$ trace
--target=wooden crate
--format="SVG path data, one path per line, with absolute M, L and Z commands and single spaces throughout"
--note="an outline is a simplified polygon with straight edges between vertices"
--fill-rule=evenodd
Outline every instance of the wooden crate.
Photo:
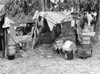
M 84 51 L 88 51 L 92 50 L 92 48 L 91 44 L 81 44 L 82 50 Z
M 89 35 L 84 35 L 82 36 L 81 49 L 78 49 L 78 57 L 80 57 L 84 59 L 88 57 L 91 57 L 92 55 L 92 49 L 91 36 Z
M 92 38 L 89 36 L 82 36 L 82 39 L 85 40 L 90 40 Z
M 91 44 L 91 36 L 87 35 L 83 35 L 82 38 L 82 43 L 80 44 Z
M 79 47 L 76 53 L 75 53 L 77 57 L 84 59 L 92 56 L 92 48 L 90 44 L 82 44 L 80 48 Z

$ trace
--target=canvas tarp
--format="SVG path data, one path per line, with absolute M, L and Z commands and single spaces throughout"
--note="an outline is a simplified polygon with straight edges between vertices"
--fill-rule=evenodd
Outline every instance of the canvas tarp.
M 11 27 L 11 24 L 14 24 L 15 22 L 7 17 L 5 17 L 5 21 L 3 27 L 4 28 Z
M 59 12 L 53 12 L 49 11 L 41 12 L 36 11 L 36 13 L 34 15 L 32 20 L 34 20 L 38 18 L 38 16 L 41 16 L 47 20 L 50 30 L 52 31 L 53 27 L 54 26 L 56 25 L 54 24 L 61 23 L 63 21 L 68 21 L 72 19 L 70 15 L 71 12 L 70 11 L 66 12 L 67 11 Z

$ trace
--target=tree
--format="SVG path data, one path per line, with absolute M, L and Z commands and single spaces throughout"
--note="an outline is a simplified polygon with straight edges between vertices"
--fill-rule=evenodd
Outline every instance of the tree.
M 98 10 L 97 13 L 97 18 L 96 31 L 99 36 L 100 35 L 99 31 L 100 33 L 100 1 L 98 0 L 97 2 L 97 6 L 96 6 Z
M 50 0 L 45 0 L 45 4 L 49 9 L 50 7 Z

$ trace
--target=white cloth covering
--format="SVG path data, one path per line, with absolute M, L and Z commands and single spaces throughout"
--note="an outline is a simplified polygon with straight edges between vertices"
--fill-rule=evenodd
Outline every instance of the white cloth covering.
M 92 15 L 87 12 L 87 15 L 88 23 L 89 27 L 91 24 L 90 24 L 93 19 Z
M 71 46 L 73 42 L 68 40 L 68 41 L 65 42 L 63 46 L 63 50 L 65 51 L 69 51 L 73 50 L 69 47 Z
M 72 20 L 71 23 L 71 27 L 74 27 L 75 25 L 75 20 Z
M 97 12 L 92 12 L 92 16 L 93 14 L 96 18 L 97 15 Z
M 15 22 L 7 17 L 5 17 L 5 21 L 3 27 L 4 28 L 10 27 L 11 25 L 9 24 L 14 24 Z
M 55 24 L 60 23 L 63 21 L 67 21 L 72 20 L 70 18 L 71 16 L 70 15 L 71 11 L 65 12 L 67 11 L 59 12 L 50 12 L 52 11 L 40 12 L 36 11 L 32 19 L 33 20 L 34 20 L 39 16 L 41 16 L 47 20 L 49 28 L 50 28 L 50 32 L 51 31 L 53 30 L 53 26 L 55 26 Z
M 2 11 L 3 7 L 4 9 L 5 4 L 0 4 L 0 11 Z

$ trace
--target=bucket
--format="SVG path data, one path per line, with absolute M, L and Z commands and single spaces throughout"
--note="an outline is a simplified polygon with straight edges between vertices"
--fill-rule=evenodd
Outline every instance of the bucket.
M 15 59 L 15 55 L 8 55 L 7 58 L 8 56 L 8 60 L 14 60 Z
M 72 60 L 73 58 L 73 50 L 71 51 L 65 51 L 65 59 L 68 60 Z
M 72 60 L 73 58 L 73 56 L 75 52 L 77 49 L 75 43 L 69 40 L 65 42 L 63 46 L 63 50 L 65 53 L 65 59 Z
M 7 56 L 9 60 L 13 60 L 15 58 L 16 50 L 16 46 L 12 45 L 11 44 L 8 48 Z

